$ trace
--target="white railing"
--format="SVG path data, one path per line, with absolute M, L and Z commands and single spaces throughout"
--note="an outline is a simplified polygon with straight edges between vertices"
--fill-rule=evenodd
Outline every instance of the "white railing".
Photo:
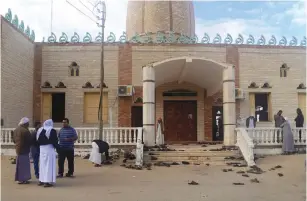
M 103 131 L 103 140 L 107 142 L 111 145 L 137 145 L 138 140 L 142 140 L 143 136 L 142 131 L 143 127 L 120 127 L 116 128 L 104 128 Z M 97 128 L 85 128 L 79 127 L 81 128 L 74 128 L 77 132 L 78 136 L 78 140 L 76 141 L 75 145 L 91 145 L 92 141 L 99 138 L 99 129 Z M 2 128 L 1 131 L 1 141 L 0 141 L 2 145 L 14 145 L 12 135 L 14 128 Z M 58 132 L 61 128 L 56 128 L 54 129 Z M 32 131 L 33 129 L 34 128 L 29 129 Z
M 282 143 L 282 130 L 279 128 L 242 128 L 245 129 L 249 136 L 249 137 L 253 139 L 253 143 L 256 145 L 281 145 Z M 306 145 L 306 128 L 292 128 L 293 135 L 294 139 L 294 144 L 297 145 Z
M 254 156 L 254 144 L 252 138 L 248 135 L 247 131 L 243 128 L 238 128 L 236 129 L 236 133 L 237 139 L 236 146 L 238 146 L 248 166 L 252 166 L 255 165 Z

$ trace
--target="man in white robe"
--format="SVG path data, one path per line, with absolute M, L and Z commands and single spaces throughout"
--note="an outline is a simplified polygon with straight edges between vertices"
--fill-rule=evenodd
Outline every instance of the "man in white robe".
M 56 154 L 55 149 L 59 149 L 58 140 L 57 134 L 55 130 L 54 128 L 53 130 L 53 122 L 50 118 L 44 122 L 43 127 L 40 128 L 37 132 L 37 143 L 39 144 L 40 148 L 40 155 L 39 159 L 40 163 L 39 168 L 39 186 L 50 187 L 56 182 Z

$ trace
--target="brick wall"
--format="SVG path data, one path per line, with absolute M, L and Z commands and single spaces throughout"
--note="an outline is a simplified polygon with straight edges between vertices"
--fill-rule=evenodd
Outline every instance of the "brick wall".
M 118 85 L 131 85 L 132 83 L 132 56 L 131 45 L 127 44 L 125 45 L 119 47 L 118 55 L 119 53 L 118 60 L 119 58 L 118 75 L 119 79 L 118 80 Z M 132 97 L 118 97 L 119 103 L 118 125 L 121 127 L 130 127 L 131 125 L 131 106 L 133 102 L 133 101 Z
M 34 57 L 34 50 L 35 46 L 33 42 L 29 40 L 26 36 L 14 27 L 1 16 L 1 117 L 4 121 L 4 127 L 16 127 L 22 117 L 26 116 L 29 118 L 32 125 L 33 115 L 33 81 L 34 63 L 33 65 Z
M 245 117 L 250 115 L 248 92 L 252 91 L 255 92 L 259 92 L 264 91 L 260 88 L 255 90 L 247 88 L 251 82 L 254 82 L 260 86 L 267 82 L 273 87 L 267 91 L 271 92 L 272 100 L 272 107 L 273 113 L 272 115 L 281 109 L 284 111 L 284 116 L 289 118 L 292 122 L 296 115 L 296 109 L 298 106 L 298 93 L 297 88 L 300 83 L 306 84 L 306 50 L 302 48 L 239 48 L 240 66 L 240 86 L 247 94 L 245 101 L 240 101 L 240 116 Z M 288 76 L 285 78 L 280 78 L 280 67 L 283 63 L 287 63 L 290 68 L 288 72 Z M 272 126 L 273 122 L 259 123 L 258 126 Z
M 42 89 L 42 92 L 65 92 L 66 96 L 65 112 L 65 116 L 69 118 L 71 122 L 74 126 L 96 126 L 98 125 L 83 123 L 84 93 L 88 90 L 81 87 L 87 82 L 89 82 L 96 88 L 91 90 L 99 92 L 99 88 L 97 88 L 100 82 L 100 61 L 101 49 L 100 45 L 94 44 L 64 45 L 66 44 L 58 45 L 49 45 L 47 44 L 42 46 L 42 83 L 48 81 L 54 87 L 51 89 Z M 112 110 L 113 126 L 117 126 L 118 113 L 117 96 L 118 74 L 118 64 L 119 66 L 118 51 L 119 47 L 115 46 L 105 46 L 104 53 L 105 82 L 108 87 L 108 99 L 109 107 L 113 107 Z M 71 77 L 69 71 L 69 66 L 73 60 L 80 66 L 80 76 L 75 76 Z M 63 82 L 67 88 L 63 89 L 58 89 L 54 88 L 59 82 Z M 108 126 L 109 121 L 103 123 Z

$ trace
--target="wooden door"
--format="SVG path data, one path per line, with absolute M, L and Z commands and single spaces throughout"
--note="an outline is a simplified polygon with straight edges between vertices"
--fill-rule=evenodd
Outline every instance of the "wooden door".
M 302 110 L 304 117 L 305 123 L 306 121 L 306 117 L 307 119 L 306 114 L 306 93 L 298 93 L 298 107 Z
M 213 141 L 223 141 L 223 106 L 213 106 L 212 109 L 212 137 Z
M 143 127 L 143 107 L 141 106 L 132 106 L 131 111 L 131 127 Z
M 52 94 L 50 93 L 42 93 L 42 122 L 44 122 L 46 120 L 51 118 L 52 116 Z
M 84 95 L 84 123 L 97 123 L 99 122 L 98 115 L 99 105 L 100 97 L 100 93 L 94 92 L 86 92 Z M 104 93 L 103 96 L 103 120 L 105 123 L 108 119 L 108 98 L 107 93 Z
M 164 125 L 165 131 L 164 133 L 165 141 L 170 142 L 197 141 L 197 101 L 164 101 Z

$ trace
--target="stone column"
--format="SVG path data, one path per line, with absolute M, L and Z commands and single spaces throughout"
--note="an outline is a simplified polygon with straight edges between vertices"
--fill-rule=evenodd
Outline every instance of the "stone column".
M 151 65 L 147 66 L 144 66 L 143 69 L 143 130 L 144 128 L 143 134 L 143 138 L 145 145 L 150 146 L 154 146 L 155 144 L 155 74 L 154 67 Z
M 225 65 L 223 73 L 223 111 L 224 137 L 224 145 L 227 146 L 234 146 L 235 144 L 235 138 L 236 118 L 236 113 L 235 92 L 235 75 L 234 66 L 230 66 L 226 67 Z

